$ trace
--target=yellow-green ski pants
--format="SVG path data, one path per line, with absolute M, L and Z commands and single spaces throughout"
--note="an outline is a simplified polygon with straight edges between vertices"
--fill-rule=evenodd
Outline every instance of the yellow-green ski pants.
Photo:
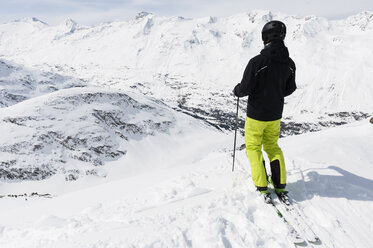
M 282 150 L 278 145 L 278 141 L 280 133 L 280 120 L 270 121 L 260 121 L 247 117 L 245 123 L 245 142 L 247 155 L 250 163 L 253 182 L 256 187 L 263 188 L 267 188 L 267 178 L 266 171 L 263 160 L 262 149 L 266 152 L 271 163 L 271 170 L 272 174 L 272 179 L 276 178 L 277 184 L 279 188 L 286 186 L 286 175 L 285 164 Z

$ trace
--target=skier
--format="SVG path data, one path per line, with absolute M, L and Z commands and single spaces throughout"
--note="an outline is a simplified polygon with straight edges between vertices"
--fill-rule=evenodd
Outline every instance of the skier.
M 244 72 L 243 77 L 241 82 L 235 86 L 233 92 L 235 96 L 240 97 L 248 96 L 247 113 L 245 124 L 245 142 L 247 155 L 250 163 L 253 182 L 257 189 L 263 196 L 266 203 L 272 202 L 268 188 L 268 178 L 262 153 L 262 146 L 270 161 L 271 175 L 271 179 L 275 189 L 275 193 L 282 199 L 287 199 L 287 191 L 285 191 L 286 181 L 286 173 L 283 153 L 277 142 L 280 134 L 280 125 L 284 104 L 284 97 L 288 96 L 296 90 L 295 75 L 295 64 L 289 56 L 288 50 L 284 43 L 284 39 L 286 34 L 286 28 L 285 24 L 279 21 L 270 21 L 263 26 L 262 33 L 262 39 L 264 43 L 264 48 L 259 54 L 250 60 Z

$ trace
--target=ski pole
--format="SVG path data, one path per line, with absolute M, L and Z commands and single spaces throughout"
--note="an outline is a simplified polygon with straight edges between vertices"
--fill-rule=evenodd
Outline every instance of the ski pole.
M 236 143 L 237 130 L 238 126 L 238 117 L 239 101 L 239 96 L 237 99 L 237 107 L 236 114 L 235 129 L 234 144 L 233 154 L 233 158 L 232 173 L 234 170 L 235 157 Z

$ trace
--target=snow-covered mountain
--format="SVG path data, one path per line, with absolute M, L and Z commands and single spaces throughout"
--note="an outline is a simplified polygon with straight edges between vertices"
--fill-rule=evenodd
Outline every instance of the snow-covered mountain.
M 10 106 L 28 99 L 66 88 L 78 87 L 82 87 L 86 86 L 86 83 L 69 76 L 63 76 L 59 74 L 48 72 L 40 72 L 36 70 L 28 69 L 18 65 L 16 65 L 7 61 L 0 60 L 0 108 Z
M 116 90 L 106 90 L 102 88 L 82 88 L 78 87 L 59 91 L 24 101 L 13 106 L 0 109 L 0 128 L 7 131 L 0 138 L 0 149 L 1 159 L 0 178 L 10 180 L 38 180 L 45 179 L 55 174 L 64 174 L 67 180 L 74 180 L 82 176 L 89 175 L 107 176 L 101 167 L 108 161 L 120 161 L 128 170 L 132 165 L 126 159 L 127 151 L 130 158 L 140 152 L 136 146 L 145 140 L 151 145 L 151 136 L 165 135 L 156 138 L 161 142 L 164 153 L 173 151 L 172 146 L 176 145 L 175 141 L 180 140 L 186 130 L 185 124 L 193 126 L 194 131 L 189 134 L 203 130 L 202 125 L 190 118 L 180 120 L 180 114 L 158 100 L 150 99 L 131 94 L 126 94 Z M 147 154 L 141 155 L 152 157 L 157 148 Z M 175 135 L 171 141 L 169 136 Z M 153 157 L 154 164 L 158 160 Z M 148 165 L 140 165 L 145 169 Z M 214 133 L 208 130 L 204 131 L 208 133 Z M 152 167 L 157 169 L 157 164 Z M 141 153 L 147 153 L 144 149 Z
M 95 85 L 107 86 L 149 94 L 163 100 L 174 107 L 178 107 L 205 119 L 223 129 L 232 130 L 235 103 L 230 91 L 241 78 L 248 60 L 262 49 L 260 30 L 266 21 L 277 19 L 284 21 L 288 29 L 286 43 L 297 66 L 297 92 L 287 99 L 284 117 L 284 125 L 285 135 L 351 122 L 372 114 L 373 104 L 371 100 L 373 93 L 370 73 L 373 67 L 372 57 L 373 13 L 369 11 L 363 12 L 343 20 L 333 21 L 314 16 L 299 17 L 273 13 L 266 11 L 254 11 L 223 18 L 212 17 L 196 19 L 189 19 L 181 17 L 162 17 L 147 13 L 141 13 L 132 20 L 124 22 L 112 22 L 90 27 L 80 25 L 69 19 L 57 26 L 50 26 L 34 18 L 21 20 L 0 25 L 0 56 L 17 63 L 44 70 L 52 71 L 86 80 Z M 242 110 L 246 106 L 242 100 Z

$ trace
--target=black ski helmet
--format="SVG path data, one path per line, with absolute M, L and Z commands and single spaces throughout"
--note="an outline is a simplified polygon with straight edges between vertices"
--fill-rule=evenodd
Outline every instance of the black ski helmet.
M 262 39 L 264 43 L 265 44 L 273 40 L 284 40 L 284 39 L 286 35 L 286 28 L 285 24 L 280 21 L 273 20 L 265 24 L 262 30 Z

